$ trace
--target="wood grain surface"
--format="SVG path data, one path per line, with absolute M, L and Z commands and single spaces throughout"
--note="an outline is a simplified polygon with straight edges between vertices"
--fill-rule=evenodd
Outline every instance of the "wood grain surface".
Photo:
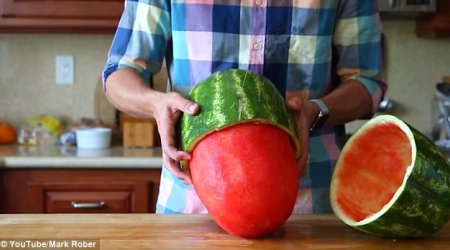
M 0 219 L 0 240 L 62 240 L 92 240 L 98 242 L 99 247 L 94 249 L 239 249 L 363 249 L 367 250 L 394 249 L 414 250 L 419 249 L 450 249 L 450 224 L 428 237 L 417 239 L 405 239 L 383 238 L 369 235 L 349 227 L 332 215 L 292 215 L 289 219 L 278 231 L 264 237 L 255 239 L 247 239 L 231 235 L 224 231 L 207 215 L 171 215 L 149 214 L 8 214 L 1 214 Z

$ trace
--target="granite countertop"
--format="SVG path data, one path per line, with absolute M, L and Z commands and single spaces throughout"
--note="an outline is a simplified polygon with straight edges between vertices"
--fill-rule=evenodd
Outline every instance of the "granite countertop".
M 162 164 L 162 155 L 160 147 L 144 148 L 126 148 L 119 146 L 114 146 L 104 149 L 80 149 L 76 147 L 60 146 L 31 146 L 9 145 L 0 145 L 0 168 L 20 168 L 39 167 L 62 168 L 123 168 L 161 168 Z

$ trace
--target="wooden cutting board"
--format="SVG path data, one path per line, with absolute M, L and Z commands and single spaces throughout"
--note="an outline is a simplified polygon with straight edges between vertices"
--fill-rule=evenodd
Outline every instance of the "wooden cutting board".
M 442 78 L 442 82 L 444 82 L 450 84 L 450 76 L 443 76 Z
M 450 223 L 433 235 L 419 239 L 398 239 L 384 238 L 372 236 L 349 227 L 332 215 L 292 215 L 286 223 L 276 232 L 260 239 L 247 239 L 231 235 L 222 230 L 208 215 L 172 215 L 150 214 L 19 214 L 13 215 L 3 213 L 0 217 L 0 240 L 72 240 L 96 242 L 100 247 L 87 249 L 192 249 L 314 249 L 362 249 L 366 250 L 397 249 L 407 250 L 422 249 L 447 250 L 450 246 Z

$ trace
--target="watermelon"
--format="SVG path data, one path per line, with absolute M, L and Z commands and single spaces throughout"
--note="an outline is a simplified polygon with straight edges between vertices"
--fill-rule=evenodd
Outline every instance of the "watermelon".
M 244 237 L 258 237 L 272 232 L 282 226 L 292 212 L 296 200 L 298 187 L 298 176 L 297 159 L 300 153 L 296 126 L 291 113 L 287 108 L 283 97 L 269 80 L 253 72 L 233 69 L 218 72 L 197 84 L 188 95 L 190 99 L 199 104 L 201 110 L 199 114 L 192 116 L 183 114 L 180 118 L 180 142 L 182 149 L 192 154 L 191 160 L 184 163 L 191 175 L 193 185 L 200 199 L 216 223 L 229 233 Z
M 366 123 L 347 141 L 337 161 L 330 186 L 330 199 L 333 211 L 343 222 L 355 228 L 370 234 L 386 237 L 399 237 L 410 238 L 427 236 L 435 232 L 448 222 L 450 218 L 450 165 L 447 159 L 430 139 L 411 126 L 392 115 L 381 115 L 373 118 Z
M 279 92 L 271 81 L 266 78 L 251 71 L 235 69 L 220 71 L 200 82 L 190 91 L 188 98 L 200 105 L 201 111 L 199 115 L 194 116 L 182 115 L 180 119 L 181 129 L 181 149 L 191 152 L 197 142 L 209 133 L 240 123 L 247 122 L 261 122 L 273 124 L 286 132 L 291 136 L 296 149 L 296 154 L 300 156 L 300 148 L 296 128 L 296 124 L 289 110 L 288 110 L 283 97 Z

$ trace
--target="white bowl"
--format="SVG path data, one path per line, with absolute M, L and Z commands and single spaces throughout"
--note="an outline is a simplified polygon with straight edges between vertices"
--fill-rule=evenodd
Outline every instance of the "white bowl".
M 77 146 L 78 148 L 91 149 L 96 149 L 107 148 L 110 146 L 111 142 L 111 136 L 112 130 L 109 128 L 83 128 L 85 129 L 80 129 L 76 131 L 76 138 Z

